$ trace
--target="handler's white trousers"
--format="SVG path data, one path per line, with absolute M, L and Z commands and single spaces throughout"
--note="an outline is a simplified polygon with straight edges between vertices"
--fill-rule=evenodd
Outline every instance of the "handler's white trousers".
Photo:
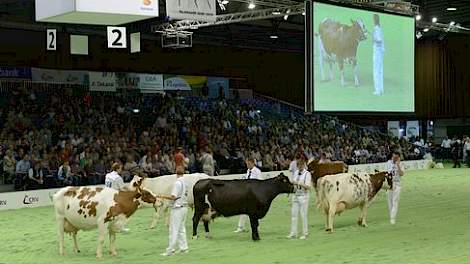
M 244 230 L 244 227 L 246 222 L 249 218 L 248 215 L 240 215 L 238 226 L 237 230 L 240 231 Z
M 393 182 L 393 189 L 389 190 L 388 191 L 388 205 L 390 218 L 391 220 L 395 220 L 397 215 L 400 197 L 401 188 L 400 183 Z
M 373 59 L 373 72 L 374 82 L 375 94 L 380 94 L 384 93 L 384 81 L 383 66 L 384 68 L 383 61 L 384 53 L 381 48 L 374 48 Z
M 302 223 L 303 231 L 302 235 L 308 235 L 308 212 L 309 198 L 309 194 L 305 194 L 307 195 L 295 195 L 293 196 L 292 201 L 291 230 L 290 235 L 295 236 L 296 236 L 298 232 L 297 228 L 298 224 L 298 221 L 299 215 L 302 220 Z
M 174 253 L 178 243 L 179 250 L 183 251 L 188 249 L 186 234 L 185 222 L 188 209 L 187 207 L 181 207 L 177 208 L 172 208 L 170 215 L 169 238 L 169 246 L 167 249 L 167 253 L 170 254 Z

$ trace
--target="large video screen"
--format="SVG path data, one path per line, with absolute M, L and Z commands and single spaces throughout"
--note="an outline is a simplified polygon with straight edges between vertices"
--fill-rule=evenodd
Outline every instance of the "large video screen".
M 313 14 L 314 25 L 314 58 L 313 62 L 314 106 L 314 111 L 353 112 L 414 112 L 414 64 L 415 46 L 414 33 L 415 29 L 414 18 L 356 9 L 315 2 Z

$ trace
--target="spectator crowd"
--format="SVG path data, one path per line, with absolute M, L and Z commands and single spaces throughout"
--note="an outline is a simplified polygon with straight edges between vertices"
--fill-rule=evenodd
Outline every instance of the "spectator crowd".
M 392 138 L 377 131 L 368 130 L 326 116 L 281 115 L 277 104 L 262 100 L 238 101 L 213 100 L 197 97 L 180 97 L 176 95 L 144 95 L 127 92 L 117 93 L 92 93 L 70 89 L 47 90 L 42 88 L 28 89 L 17 88 L 0 93 L 0 171 L 6 183 L 14 183 L 17 189 L 31 189 L 65 185 L 100 184 L 114 161 L 124 164 L 123 178 L 128 181 L 137 172 L 145 173 L 151 177 L 174 173 L 176 163 L 184 162 L 190 172 L 202 171 L 213 176 L 222 171 L 238 173 L 244 170 L 243 160 L 248 157 L 256 158 L 257 166 L 265 170 L 280 170 L 287 169 L 291 160 L 301 155 L 307 158 L 318 158 L 322 155 L 332 160 L 341 160 L 349 164 L 380 162 L 386 161 L 389 153 L 393 150 L 401 152 L 405 159 L 416 159 L 422 157 L 422 153 L 417 153 L 414 145 L 403 139 Z

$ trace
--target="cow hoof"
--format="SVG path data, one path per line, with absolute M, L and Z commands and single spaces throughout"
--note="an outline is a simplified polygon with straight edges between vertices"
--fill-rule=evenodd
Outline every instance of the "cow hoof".
M 368 225 L 364 223 L 360 225 L 365 228 L 369 226 Z
M 328 227 L 325 231 L 330 234 L 334 233 L 333 232 L 333 230 L 329 228 Z
M 74 250 L 74 253 L 77 254 L 81 252 L 81 251 L 77 249 L 78 250 Z
M 192 236 L 193 241 L 194 240 L 197 240 L 198 239 L 198 235 L 196 235 Z
M 97 254 L 96 257 L 97 260 L 101 260 L 102 258 L 102 254 Z
M 210 234 L 206 234 L 205 237 L 207 239 L 212 239 L 212 236 Z
M 117 252 L 110 252 L 110 254 L 112 257 L 116 257 L 118 255 Z
M 148 228 L 152 229 L 155 229 L 155 226 L 151 226 Z

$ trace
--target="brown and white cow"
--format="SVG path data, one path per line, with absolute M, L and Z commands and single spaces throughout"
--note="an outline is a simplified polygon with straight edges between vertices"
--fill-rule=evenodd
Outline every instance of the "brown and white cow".
M 113 257 L 117 255 L 115 243 L 116 233 L 120 232 L 130 216 L 136 211 L 142 201 L 153 204 L 157 201 L 154 194 L 142 188 L 143 178 L 135 176 L 129 187 L 129 191 L 119 191 L 111 188 L 95 187 L 66 187 L 61 189 L 54 195 L 53 200 L 58 226 L 59 244 L 59 253 L 64 256 L 64 232 L 72 234 L 74 245 L 74 252 L 78 254 L 79 251 L 76 237 L 79 230 L 87 230 L 98 229 L 99 236 L 96 257 L 101 259 L 106 230 L 106 223 L 108 229 L 110 244 L 110 253 Z
M 382 187 L 385 180 L 387 180 L 389 187 L 392 187 L 391 175 L 386 172 L 378 172 L 374 174 L 362 173 L 344 173 L 333 175 L 328 175 L 319 179 L 318 184 L 318 194 L 317 207 L 325 213 L 326 217 L 326 232 L 333 232 L 333 226 L 334 216 L 343 212 L 347 209 L 358 207 L 362 210 L 358 220 L 358 224 L 364 227 L 368 226 L 366 220 L 368 207 L 371 201 L 380 190 Z

